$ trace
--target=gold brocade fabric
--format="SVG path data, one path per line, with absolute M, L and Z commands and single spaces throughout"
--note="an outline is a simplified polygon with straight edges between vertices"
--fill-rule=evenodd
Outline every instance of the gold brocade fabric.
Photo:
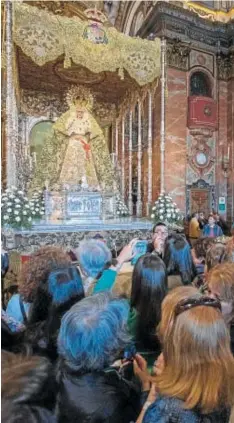
M 50 61 L 56 60 L 59 56 L 64 55 L 64 67 L 70 67 L 72 61 L 85 67 L 96 74 L 105 71 L 119 71 L 119 75 L 124 78 L 124 68 L 134 80 L 135 79 L 140 86 L 153 82 L 160 74 L 160 40 L 149 41 L 138 38 L 129 37 L 119 32 L 113 27 L 104 27 L 99 29 L 100 33 L 105 41 L 105 43 L 99 44 L 92 40 L 91 36 L 87 39 L 92 29 L 89 21 L 83 21 L 76 17 L 70 18 L 56 15 L 29 5 L 15 2 L 14 5 L 14 27 L 13 32 L 14 42 L 21 48 L 23 52 L 33 60 L 37 65 L 41 66 Z M 84 34 L 88 34 L 86 38 Z
M 87 109 L 84 110 L 82 119 L 76 116 L 76 106 L 71 106 L 70 109 L 59 118 L 54 125 L 54 134 L 47 139 L 36 167 L 34 176 L 31 183 L 30 190 L 42 189 L 47 183 L 50 189 L 60 190 L 64 184 L 72 184 L 77 185 L 83 176 L 86 176 L 87 183 L 91 186 L 99 186 L 105 191 L 113 190 L 114 184 L 114 171 L 104 136 L 103 132 L 95 119 Z

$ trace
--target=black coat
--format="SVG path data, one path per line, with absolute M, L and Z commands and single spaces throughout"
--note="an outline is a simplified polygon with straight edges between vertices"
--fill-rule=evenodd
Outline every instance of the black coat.
M 59 392 L 57 398 L 57 417 L 59 423 L 116 423 L 128 423 L 136 421 L 141 409 L 140 400 L 140 390 L 138 385 L 123 378 L 116 369 L 110 368 L 103 371 L 81 374 L 69 368 L 63 363 L 60 363 L 57 380 L 59 385 Z

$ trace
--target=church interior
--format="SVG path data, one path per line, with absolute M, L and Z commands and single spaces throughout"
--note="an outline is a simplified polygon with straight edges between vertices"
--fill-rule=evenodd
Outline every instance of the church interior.
M 234 413 L 230 392 L 234 392 L 234 117 L 234 1 L 152 0 L 148 1 L 4 0 L 1 4 L 1 89 L 1 136 L 2 314 L 3 358 L 6 368 L 3 378 L 3 411 L 6 423 L 21 421 L 17 415 L 30 423 L 52 422 L 137 423 L 169 422 L 167 412 L 179 423 L 187 416 L 193 422 L 234 423 Z M 198 339 L 202 334 L 202 324 L 189 334 L 185 323 L 174 333 L 166 317 L 167 306 L 172 310 L 173 328 L 187 312 L 187 322 L 202 318 L 198 312 L 203 309 L 207 319 L 210 311 L 211 331 L 218 313 L 227 330 L 226 367 L 217 383 L 217 396 L 205 391 L 200 376 L 203 360 Z M 60 381 L 54 395 L 48 381 L 48 405 L 40 403 L 32 387 L 29 399 L 20 399 L 19 393 L 9 394 L 7 381 L 12 368 L 25 361 L 19 383 L 34 382 L 29 369 L 40 372 L 41 356 L 46 356 L 45 371 L 50 376 L 50 364 L 60 359 L 62 373 L 56 376 Z M 123 386 L 117 388 L 114 375 L 110 374 L 110 384 L 114 383 L 115 401 L 102 389 L 112 358 L 118 359 L 117 350 L 125 354 L 117 373 Z M 213 386 L 209 376 L 222 368 L 222 360 L 207 338 L 205 361 L 207 386 Z M 140 392 L 125 384 L 124 359 L 141 385 Z M 123 328 L 126 322 L 134 341 L 129 347 L 122 329 L 109 322 L 116 312 Z M 194 375 L 186 355 L 193 344 L 198 376 Z M 171 349 L 176 332 L 179 339 L 191 340 L 187 352 L 178 346 Z M 86 316 L 97 329 L 85 336 Z M 81 398 L 85 394 L 93 406 L 93 417 L 86 399 L 74 405 L 74 398 Z M 105 345 L 108 324 L 112 324 L 109 342 L 114 350 Z M 128 321 L 124 322 L 124 301 L 128 301 Z M 77 372 L 80 385 L 76 385 L 71 369 Z M 97 310 L 107 319 L 105 329 Z M 103 362 L 94 357 L 98 350 L 103 357 Z M 120 396 L 121 389 L 128 392 L 127 399 Z M 64 362 L 69 369 L 68 376 L 64 376 Z M 98 372 L 104 372 L 103 380 L 97 379 Z M 87 387 L 89 373 L 93 389 Z M 47 379 L 37 381 L 41 388 Z M 185 375 L 191 374 L 191 386 Z M 197 395 L 191 387 L 197 383 Z M 72 338 L 77 331 L 79 342 Z M 25 360 L 25 347 L 30 353 Z M 73 321 L 74 334 L 69 332 Z M 173 366 L 182 372 L 172 371 Z

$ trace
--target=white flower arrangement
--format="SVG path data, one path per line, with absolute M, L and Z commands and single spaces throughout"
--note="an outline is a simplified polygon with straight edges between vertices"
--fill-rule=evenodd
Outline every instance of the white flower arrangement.
M 116 199 L 116 212 L 119 217 L 125 217 L 129 216 L 129 212 L 127 207 L 122 200 L 119 194 L 118 196 L 117 194 Z
M 16 229 L 21 227 L 30 229 L 32 225 L 32 219 L 38 218 L 41 219 L 44 214 L 44 207 L 43 194 L 40 192 L 34 192 L 30 201 L 22 191 L 18 191 L 16 187 L 6 188 L 6 191 L 2 194 L 1 199 L 1 208 L 2 224 L 3 226 L 7 225 L 11 227 Z
M 33 219 L 39 220 L 42 219 L 43 215 L 45 214 L 44 199 L 43 192 L 41 191 L 34 191 L 30 199 L 29 205 L 30 203 L 30 208 L 32 215 Z
M 30 228 L 31 224 L 28 218 L 28 213 L 25 213 L 26 208 L 30 209 L 29 200 L 24 197 L 24 193 L 22 191 L 18 191 L 16 187 L 6 188 L 6 191 L 2 194 L 1 201 L 1 206 L 2 224 L 3 226 L 7 225 L 13 228 L 18 228 L 22 227 L 26 228 Z
M 172 227 L 175 226 L 181 227 L 183 217 L 182 214 L 175 203 L 173 202 L 171 197 L 169 195 L 165 194 L 160 194 L 158 198 L 154 203 L 151 212 L 151 218 L 155 223 L 161 221 Z

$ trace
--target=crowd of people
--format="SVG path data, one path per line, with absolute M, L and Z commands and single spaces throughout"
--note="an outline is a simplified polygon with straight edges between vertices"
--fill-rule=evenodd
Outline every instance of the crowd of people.
M 210 213 L 207 220 L 204 213 L 202 212 L 199 213 L 197 212 L 192 214 L 192 216 L 188 218 L 189 224 L 189 237 L 192 244 L 200 237 L 207 237 L 214 238 L 229 234 L 229 229 L 228 225 L 224 219 L 217 213 Z
M 154 226 L 151 240 L 148 244 L 146 253 L 141 254 L 133 266 L 130 287 L 118 278 L 122 266 L 134 258 L 138 240 L 134 239 L 119 252 L 115 259 L 102 236 L 82 241 L 77 249 L 69 253 L 57 246 L 45 246 L 36 251 L 21 268 L 18 290 L 2 308 L 2 422 L 7 423 L 26 422 L 31 423 L 102 423 L 230 423 L 234 404 L 234 229 L 231 237 L 221 242 L 218 237 L 223 231 L 213 216 L 209 216 L 208 223 L 204 221 L 203 236 L 191 236 L 191 243 L 183 234 L 169 233 L 167 225 L 160 221 Z M 6 274 L 8 266 L 7 254 L 2 256 L 2 278 Z M 195 226 L 195 218 L 200 226 L 197 215 L 190 221 L 191 231 Z

